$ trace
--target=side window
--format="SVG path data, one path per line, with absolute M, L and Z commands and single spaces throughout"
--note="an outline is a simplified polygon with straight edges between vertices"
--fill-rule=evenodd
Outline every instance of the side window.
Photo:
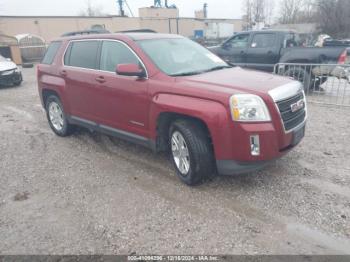
M 298 41 L 299 40 L 297 35 L 292 33 L 288 34 L 287 33 L 284 39 L 283 46 L 285 48 L 287 48 L 295 47 L 299 46 Z
M 103 41 L 101 53 L 100 68 L 100 70 L 106 71 L 115 72 L 117 64 L 139 64 L 140 62 L 138 58 L 136 56 L 130 49 L 123 44 L 119 42 L 113 41 Z
M 64 60 L 66 65 L 90 69 L 97 69 L 97 59 L 98 49 L 100 42 L 98 41 L 78 41 L 76 42 L 72 42 L 67 50 Z
M 271 34 L 265 33 L 263 34 L 256 34 L 253 39 L 252 41 L 251 48 L 266 48 L 271 47 L 274 45 L 275 41 L 275 34 Z
M 243 48 L 247 47 L 249 39 L 249 34 L 241 34 L 234 37 L 230 40 L 228 42 L 229 45 L 234 48 Z
M 61 42 L 52 42 L 49 46 L 41 63 L 44 64 L 52 64 L 55 57 L 61 45 Z

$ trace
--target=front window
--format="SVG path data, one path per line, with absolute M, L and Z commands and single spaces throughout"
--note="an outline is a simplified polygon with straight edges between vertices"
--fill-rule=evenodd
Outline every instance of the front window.
M 230 67 L 228 64 L 205 48 L 198 44 L 186 38 L 176 38 L 172 39 L 162 39 L 142 40 L 138 41 L 140 46 L 161 71 L 171 76 L 180 76 L 200 74 L 202 73 L 225 68 Z

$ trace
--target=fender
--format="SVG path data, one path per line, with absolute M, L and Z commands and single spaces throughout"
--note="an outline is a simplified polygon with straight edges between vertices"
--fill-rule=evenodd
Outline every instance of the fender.
M 220 145 L 224 138 L 230 140 L 229 126 L 230 116 L 228 109 L 226 109 L 224 105 L 219 102 L 193 97 L 171 94 L 158 94 L 153 97 L 151 106 L 149 119 L 150 127 L 150 134 L 153 140 L 156 140 L 157 132 L 157 121 L 161 113 L 176 113 L 178 114 L 196 118 L 203 121 L 206 125 L 209 131 L 214 147 L 215 154 L 217 158 L 225 154 L 225 149 Z M 228 144 L 230 141 L 227 141 Z
M 65 110 L 69 115 L 70 111 L 70 107 L 67 99 L 65 95 L 66 91 L 65 93 L 66 84 L 65 80 L 62 78 L 50 75 L 43 75 L 40 80 L 39 83 L 41 83 L 40 89 L 41 89 L 40 95 L 42 99 L 43 104 L 43 100 L 42 95 L 44 91 L 44 90 L 48 90 L 55 91 L 59 96 Z

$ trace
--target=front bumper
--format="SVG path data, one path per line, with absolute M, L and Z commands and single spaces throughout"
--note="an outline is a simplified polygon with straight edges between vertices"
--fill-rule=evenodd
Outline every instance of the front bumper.
M 9 86 L 15 84 L 19 84 L 23 80 L 21 72 L 14 72 L 14 73 L 7 75 L 0 75 L 0 85 L 5 86 Z
M 245 133 L 238 136 L 241 137 L 232 144 L 236 145 L 232 148 L 232 154 L 236 153 L 236 155 L 227 159 L 216 159 L 217 172 L 221 175 L 232 175 L 250 173 L 261 169 L 288 153 L 301 142 L 305 134 L 306 122 L 305 122 L 290 133 L 285 133 L 282 131 L 278 131 L 268 124 L 262 124 L 259 128 L 247 125 L 243 129 Z M 260 145 L 260 154 L 257 156 L 253 156 L 250 151 L 249 137 L 252 135 L 259 135 Z
M 218 174 L 223 175 L 231 175 L 235 174 L 235 175 L 248 173 L 256 171 L 261 169 L 268 165 L 271 161 L 267 161 L 249 162 L 240 162 L 232 160 L 217 160 L 216 162 L 217 170 Z

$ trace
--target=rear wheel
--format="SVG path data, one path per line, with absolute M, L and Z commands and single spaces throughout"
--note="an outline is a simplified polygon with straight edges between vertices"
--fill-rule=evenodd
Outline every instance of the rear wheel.
M 202 182 L 204 178 L 208 177 L 214 173 L 214 161 L 213 150 L 212 150 L 208 135 L 202 127 L 194 121 L 186 120 L 177 120 L 170 126 L 169 137 L 172 161 L 176 170 L 176 173 L 181 180 L 188 185 L 196 185 Z
M 72 132 L 73 126 L 68 123 L 62 104 L 60 100 L 57 96 L 53 95 L 52 95 L 47 98 L 46 103 L 46 109 L 47 117 L 49 124 L 51 128 L 58 136 L 63 136 L 61 137 L 67 136 Z

